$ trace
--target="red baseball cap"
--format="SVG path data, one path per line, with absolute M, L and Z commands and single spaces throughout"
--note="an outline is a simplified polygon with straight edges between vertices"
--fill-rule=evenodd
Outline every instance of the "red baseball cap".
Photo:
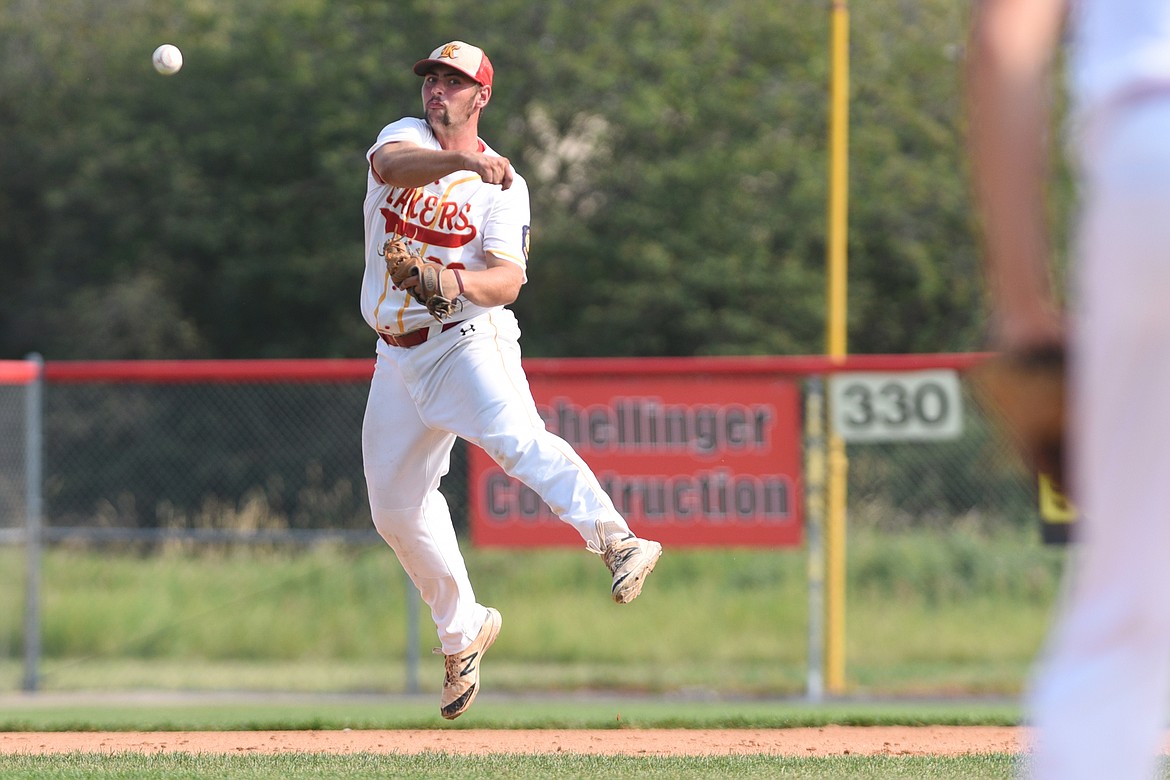
M 414 65 L 413 71 L 422 77 L 432 65 L 445 65 L 460 71 L 482 85 L 491 86 L 494 70 L 489 59 L 482 49 L 461 41 L 453 41 L 437 47 L 428 58 L 419 61 Z

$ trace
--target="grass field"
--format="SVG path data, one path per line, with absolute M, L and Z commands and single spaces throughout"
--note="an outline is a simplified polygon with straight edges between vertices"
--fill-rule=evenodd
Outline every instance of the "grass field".
M 0 732 L 53 730 L 612 729 L 776 729 L 829 725 L 1012 725 L 1020 719 L 1016 698 L 1047 625 L 1064 552 L 1040 546 L 1032 531 L 983 535 L 951 528 L 946 534 L 857 532 L 850 539 L 847 641 L 849 696 L 817 703 L 804 700 L 808 645 L 807 559 L 797 550 L 670 550 L 640 600 L 625 608 L 608 602 L 606 573 L 596 557 L 566 549 L 529 552 L 470 550 L 467 558 L 481 601 L 501 607 L 506 624 L 484 673 L 485 690 L 470 714 L 451 724 L 437 718 L 436 700 L 442 660 L 428 654 L 435 637 L 424 609 L 418 623 L 421 693 L 407 695 L 407 587 L 392 555 L 385 548 L 320 548 L 297 554 L 276 550 L 139 551 L 52 549 L 45 558 L 42 692 L 38 696 L 20 696 L 20 558 L 16 550 L 0 548 Z M 1005 754 L 969 756 L 693 757 L 554 755 L 228 755 L 83 753 L 0 756 L 0 778 L 248 778 L 483 777 L 857 778 L 1012 778 L 1019 758 Z
M 50 694 L 32 697 L 10 696 L 0 698 L 0 731 L 243 730 L 493 728 L 497 729 L 738 728 L 788 728 L 830 725 L 878 726 L 895 725 L 1014 725 L 1019 719 L 1018 707 L 1012 699 L 962 699 L 923 701 L 844 701 L 813 703 L 797 700 L 733 699 L 706 701 L 675 697 L 600 695 L 509 695 L 486 689 L 467 716 L 450 723 L 437 718 L 437 696 L 205 694 L 172 695 Z
M 796 778 L 803 780 L 1008 780 L 1014 776 L 1016 759 L 1006 754 L 957 757 L 837 757 L 830 759 L 753 756 L 707 757 L 696 758 L 557 755 L 529 756 L 496 755 L 477 757 L 428 754 L 422 756 L 346 755 L 233 756 L 177 754 L 150 756 L 138 754 L 90 755 L 0 757 L 0 775 L 9 778 L 65 779 L 78 778 L 165 780 L 232 778 L 243 780 L 320 780 L 327 778 L 513 778 L 706 778 L 717 779 Z
M 406 581 L 388 549 L 323 547 L 300 553 L 252 549 L 152 552 L 55 548 L 46 555 L 43 578 L 42 689 L 47 691 L 198 690 L 394 693 L 409 691 L 407 649 L 419 654 L 418 690 L 433 690 L 443 665 L 429 650 L 437 641 L 424 607 L 417 621 L 418 646 L 408 648 Z M 505 627 L 493 651 L 491 686 L 500 691 L 608 691 L 788 697 L 804 694 L 808 668 L 807 558 L 800 550 L 668 550 L 641 599 L 620 608 L 608 599 L 608 576 L 598 558 L 578 550 L 531 551 L 468 550 L 468 563 L 481 601 L 501 608 Z M 868 530 L 851 535 L 846 645 L 849 694 L 880 696 L 1014 695 L 1019 691 L 1048 623 L 1064 551 L 1041 547 L 1033 531 L 1003 532 L 991 538 L 950 528 L 946 533 L 882 534 Z M 0 694 L 20 685 L 21 551 L 0 548 Z
M 1014 704 L 972 701 L 910 702 L 846 702 L 820 703 L 736 700 L 702 702 L 648 697 L 598 696 L 513 696 L 484 694 L 467 716 L 450 724 L 437 718 L 431 697 L 366 696 L 362 697 L 276 696 L 269 700 L 230 694 L 126 696 L 56 694 L 32 698 L 7 697 L 0 701 L 0 730 L 156 730 L 381 729 L 588 728 L 592 729 L 709 728 L 790 728 L 844 723 L 865 726 L 938 723 L 962 725 L 1013 724 L 1018 717 Z M 742 756 L 600 756 L 561 754 L 471 756 L 437 753 L 408 756 L 376 754 L 327 755 L 323 754 L 235 755 L 113 753 L 105 754 L 79 752 L 53 755 L 0 756 L 0 777 L 9 778 L 287 778 L 446 777 L 575 778 L 677 777 L 682 778 L 784 777 L 835 780 L 839 778 L 1011 778 L 1019 758 L 1005 754 L 962 756 L 836 756 L 830 757 Z

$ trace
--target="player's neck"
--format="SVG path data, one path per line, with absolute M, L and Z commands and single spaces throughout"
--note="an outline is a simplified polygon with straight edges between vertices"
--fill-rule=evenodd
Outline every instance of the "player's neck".
M 477 125 L 473 123 L 468 123 L 458 128 L 441 126 L 437 127 L 432 125 L 432 130 L 442 149 L 450 151 L 471 151 L 476 152 L 481 150 Z

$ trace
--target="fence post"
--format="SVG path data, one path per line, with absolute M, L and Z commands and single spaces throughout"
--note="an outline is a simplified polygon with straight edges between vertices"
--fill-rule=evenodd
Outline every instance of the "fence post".
M 809 700 L 819 703 L 824 696 L 825 597 L 825 552 L 823 534 L 825 518 L 826 446 L 824 430 L 824 385 L 821 376 L 810 376 L 806 386 L 805 414 L 806 480 L 806 534 L 808 549 L 808 646 L 806 695 Z
M 419 604 L 421 597 L 416 587 L 403 569 L 403 576 L 407 586 L 404 590 L 407 608 L 406 655 L 406 691 L 410 694 L 415 694 L 419 692 L 420 641 L 419 626 Z
M 43 448 L 43 401 L 44 362 L 41 355 L 33 353 L 26 358 L 36 364 L 36 378 L 28 386 L 25 402 L 26 520 L 25 534 L 26 568 L 24 630 L 24 669 L 22 689 L 27 692 L 37 691 L 39 681 L 39 664 L 41 649 L 41 627 L 40 594 L 43 536 L 42 532 Z

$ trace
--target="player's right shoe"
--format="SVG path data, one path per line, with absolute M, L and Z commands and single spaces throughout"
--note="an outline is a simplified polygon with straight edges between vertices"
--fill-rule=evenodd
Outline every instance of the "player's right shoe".
M 445 656 L 445 679 L 441 699 L 441 713 L 444 718 L 452 720 L 464 713 L 472 704 L 479 690 L 480 667 L 483 656 L 498 636 L 502 623 L 502 617 L 495 608 L 487 608 L 488 616 L 474 641 L 461 652 Z
M 654 568 L 662 552 L 662 546 L 658 542 L 640 539 L 631 533 L 624 537 L 609 541 L 601 553 L 604 561 L 613 575 L 611 590 L 613 600 L 620 604 L 630 603 L 640 594 L 646 577 Z

